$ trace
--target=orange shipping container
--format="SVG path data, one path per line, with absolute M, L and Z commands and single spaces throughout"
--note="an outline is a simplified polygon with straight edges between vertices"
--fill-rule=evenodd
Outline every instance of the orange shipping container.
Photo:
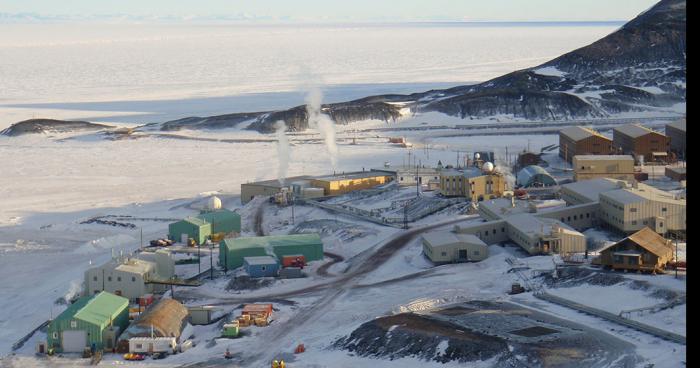
M 304 255 L 288 255 L 282 257 L 282 266 L 285 267 L 297 267 L 305 265 L 306 263 Z

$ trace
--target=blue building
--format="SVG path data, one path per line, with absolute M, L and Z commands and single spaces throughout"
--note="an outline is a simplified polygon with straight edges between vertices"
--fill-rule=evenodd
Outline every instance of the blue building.
M 273 277 L 277 276 L 279 269 L 279 264 L 276 258 L 269 256 L 254 256 L 250 257 L 243 257 L 243 263 L 244 268 L 248 274 L 251 278 L 266 277 Z

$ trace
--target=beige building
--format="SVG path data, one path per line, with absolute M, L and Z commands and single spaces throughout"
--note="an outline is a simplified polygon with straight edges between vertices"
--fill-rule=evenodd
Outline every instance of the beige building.
M 686 229 L 686 201 L 682 196 L 660 190 L 642 183 L 631 183 L 607 179 L 594 179 L 562 185 L 561 197 L 570 205 L 590 204 L 598 206 L 597 215 L 600 224 L 627 234 L 633 233 L 643 228 L 648 227 L 660 234 L 675 233 L 684 233 Z
M 125 257 L 117 257 L 100 266 L 91 268 L 85 272 L 84 295 L 92 295 L 104 291 L 133 300 L 150 293 L 165 291 L 165 286 L 150 283 L 148 281 L 170 279 L 174 274 L 174 262 L 169 251 L 159 250 L 148 260 Z
M 530 254 L 557 253 L 580 253 L 585 251 L 586 247 L 585 236 L 563 221 L 567 219 L 584 227 L 592 222 L 595 216 L 590 213 L 594 210 L 590 205 L 583 205 L 575 208 L 559 206 L 539 206 L 532 202 L 501 198 L 482 202 L 479 206 L 479 214 L 488 221 L 455 227 L 455 232 L 462 234 L 472 234 L 489 244 L 511 241 L 517 244 Z
M 434 231 L 422 235 L 423 252 L 432 262 L 437 264 L 462 262 L 479 261 L 486 259 L 488 256 L 488 246 L 480 239 L 474 235 L 460 234 L 450 231 Z
M 460 170 L 443 170 L 440 174 L 440 193 L 445 196 L 452 197 L 460 196 L 470 198 L 473 202 L 502 197 L 506 189 L 506 179 L 502 174 L 494 172 L 487 173 L 476 167 Z
M 634 181 L 634 158 L 629 155 L 576 155 L 573 159 L 574 181 L 590 180 L 596 178 L 608 178 L 620 180 Z
M 252 200 L 255 196 L 272 196 L 279 192 L 283 188 L 289 188 L 293 182 L 301 182 L 310 180 L 310 176 L 298 176 L 294 177 L 285 178 L 281 183 L 278 179 L 272 180 L 268 180 L 257 182 L 247 183 L 241 184 L 241 203 L 245 204 Z

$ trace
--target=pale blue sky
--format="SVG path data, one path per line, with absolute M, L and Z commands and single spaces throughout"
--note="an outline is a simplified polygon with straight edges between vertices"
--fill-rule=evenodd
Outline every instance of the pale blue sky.
M 629 20 L 654 4 L 655 0 L 260 0 L 252 1 L 230 0 L 0 0 L 0 13 L 35 13 L 43 15 L 68 15 L 123 14 L 138 16 L 148 15 L 201 16 L 231 16 L 250 15 L 258 18 L 285 19 L 304 21 L 331 21 L 335 20 L 356 21 L 391 20 L 451 20 L 500 21 L 578 21 Z

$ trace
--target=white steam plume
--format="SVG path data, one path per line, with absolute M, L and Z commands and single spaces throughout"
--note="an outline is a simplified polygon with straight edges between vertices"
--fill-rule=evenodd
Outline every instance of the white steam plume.
M 317 86 L 312 86 L 306 98 L 306 107 L 309 125 L 312 128 L 317 129 L 323 138 L 330 157 L 332 167 L 335 171 L 337 165 L 338 153 L 338 148 L 336 142 L 336 135 L 335 124 L 329 116 L 321 112 L 322 93 Z
M 280 185 L 284 185 L 284 179 L 286 178 L 289 165 L 289 158 L 290 154 L 289 143 L 288 137 L 286 136 L 287 126 L 284 121 L 278 120 L 275 124 L 275 132 L 277 139 L 278 170 L 277 174 Z

